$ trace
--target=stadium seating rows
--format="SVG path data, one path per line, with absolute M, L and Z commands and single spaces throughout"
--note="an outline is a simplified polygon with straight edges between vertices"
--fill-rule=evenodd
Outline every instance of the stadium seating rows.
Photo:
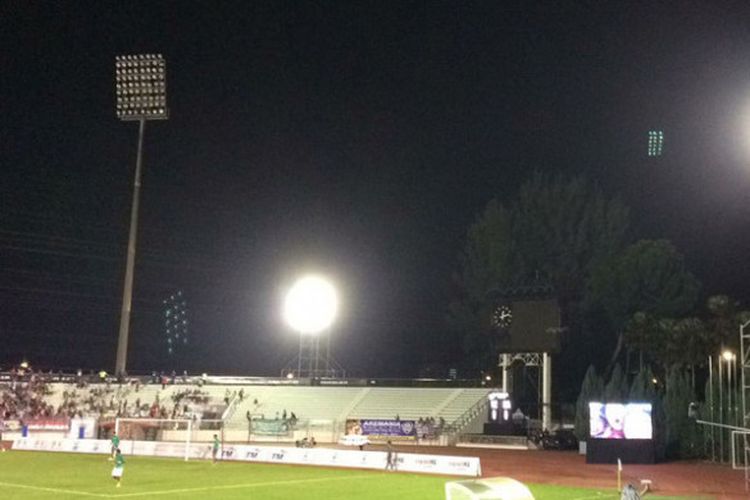
M 487 396 L 489 389 L 462 388 L 325 387 L 253 385 L 205 385 L 199 390 L 208 396 L 210 404 L 222 404 L 237 397 L 241 391 L 244 397 L 239 401 L 228 424 L 232 427 L 241 428 L 247 425 L 247 417 L 268 419 L 283 418 L 285 413 L 289 419 L 293 411 L 297 419 L 311 421 L 343 421 L 350 418 L 363 419 L 390 419 L 415 420 L 429 417 L 436 420 L 442 419 L 449 426 L 469 409 Z M 77 392 L 76 401 L 90 400 L 92 392 L 98 394 L 99 402 L 108 407 L 107 414 L 113 416 L 113 409 L 118 407 L 120 402 L 127 401 L 130 406 L 138 399 L 144 404 L 152 404 L 157 398 L 168 409 L 172 407 L 172 396 L 182 391 L 197 389 L 196 385 L 170 385 L 152 384 L 140 385 L 137 391 L 134 385 L 110 385 L 96 384 L 83 388 L 76 388 L 74 384 L 53 383 L 48 386 L 51 393 L 44 399 L 56 409 L 64 403 L 66 393 Z M 79 403 L 79 408 L 85 411 L 84 405 Z
M 259 387 L 244 387 L 246 396 L 232 418 L 232 424 L 238 424 L 244 421 L 248 411 L 252 416 L 276 417 L 277 412 L 282 416 L 285 409 L 287 414 L 294 412 L 298 418 L 342 421 L 348 418 L 394 419 L 397 415 L 400 419 L 415 419 L 430 417 L 437 419 L 442 418 L 450 425 L 469 408 L 487 396 L 488 389 L 423 388 L 329 387 L 291 387 L 257 386 Z

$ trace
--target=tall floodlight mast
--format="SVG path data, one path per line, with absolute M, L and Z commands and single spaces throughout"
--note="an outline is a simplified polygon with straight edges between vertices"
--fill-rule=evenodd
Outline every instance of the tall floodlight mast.
M 132 301 L 133 280 L 138 219 L 142 163 L 142 154 L 145 124 L 146 120 L 165 120 L 169 117 L 166 101 L 166 67 L 164 59 L 160 54 L 133 55 L 117 56 L 115 60 L 116 102 L 116 115 L 122 121 L 139 121 L 139 130 L 136 163 L 127 255 L 115 373 L 119 375 L 126 371 L 127 353 Z
M 338 311 L 338 297 L 335 289 L 331 283 L 319 276 L 307 276 L 298 280 L 287 293 L 284 304 L 284 317 L 289 326 L 300 334 L 300 347 L 297 362 L 296 376 L 316 378 L 323 376 L 331 376 L 332 370 L 329 346 L 325 353 L 321 353 L 319 343 L 320 335 L 328 330 L 335 318 Z

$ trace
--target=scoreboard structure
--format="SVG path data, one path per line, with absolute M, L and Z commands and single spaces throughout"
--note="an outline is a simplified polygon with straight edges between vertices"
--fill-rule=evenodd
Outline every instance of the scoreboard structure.
M 539 395 L 542 402 L 542 427 L 549 430 L 551 423 L 551 386 L 552 354 L 560 351 L 561 311 L 552 286 L 536 286 L 520 287 L 508 290 L 494 290 L 488 294 L 492 305 L 492 309 L 489 320 L 499 353 L 499 364 L 502 374 L 502 391 L 512 395 L 512 377 L 514 365 L 519 364 L 541 370 L 542 387 Z
M 543 352 L 557 353 L 560 349 L 560 309 L 556 299 L 530 299 L 522 300 L 502 301 L 496 305 L 491 321 L 497 332 L 497 344 L 504 353 Z

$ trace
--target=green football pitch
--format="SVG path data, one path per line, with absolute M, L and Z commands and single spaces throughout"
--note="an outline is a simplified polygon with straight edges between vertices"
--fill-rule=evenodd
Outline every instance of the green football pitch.
M 206 461 L 185 462 L 181 460 L 138 457 L 128 457 L 121 487 L 116 489 L 114 481 L 110 476 L 112 465 L 105 456 L 57 453 L 25 452 L 0 452 L 0 498 L 8 500 L 48 499 L 65 500 L 93 498 L 153 499 L 231 499 L 288 500 L 303 499 L 318 500 L 357 499 L 374 500 L 378 499 L 433 500 L 444 499 L 444 484 L 456 478 L 400 473 L 230 462 L 224 462 L 214 465 Z M 613 491 L 530 484 L 529 487 L 537 500 L 612 500 L 620 497 Z M 654 500 L 667 497 L 648 496 Z

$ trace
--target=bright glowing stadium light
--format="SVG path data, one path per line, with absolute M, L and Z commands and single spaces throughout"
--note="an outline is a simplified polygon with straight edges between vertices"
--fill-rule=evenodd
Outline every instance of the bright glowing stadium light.
M 287 293 L 284 304 L 284 317 L 289 326 L 302 334 L 316 334 L 330 327 L 336 316 L 338 309 L 338 299 L 336 291 L 332 284 L 324 278 L 310 275 L 299 279 Z

